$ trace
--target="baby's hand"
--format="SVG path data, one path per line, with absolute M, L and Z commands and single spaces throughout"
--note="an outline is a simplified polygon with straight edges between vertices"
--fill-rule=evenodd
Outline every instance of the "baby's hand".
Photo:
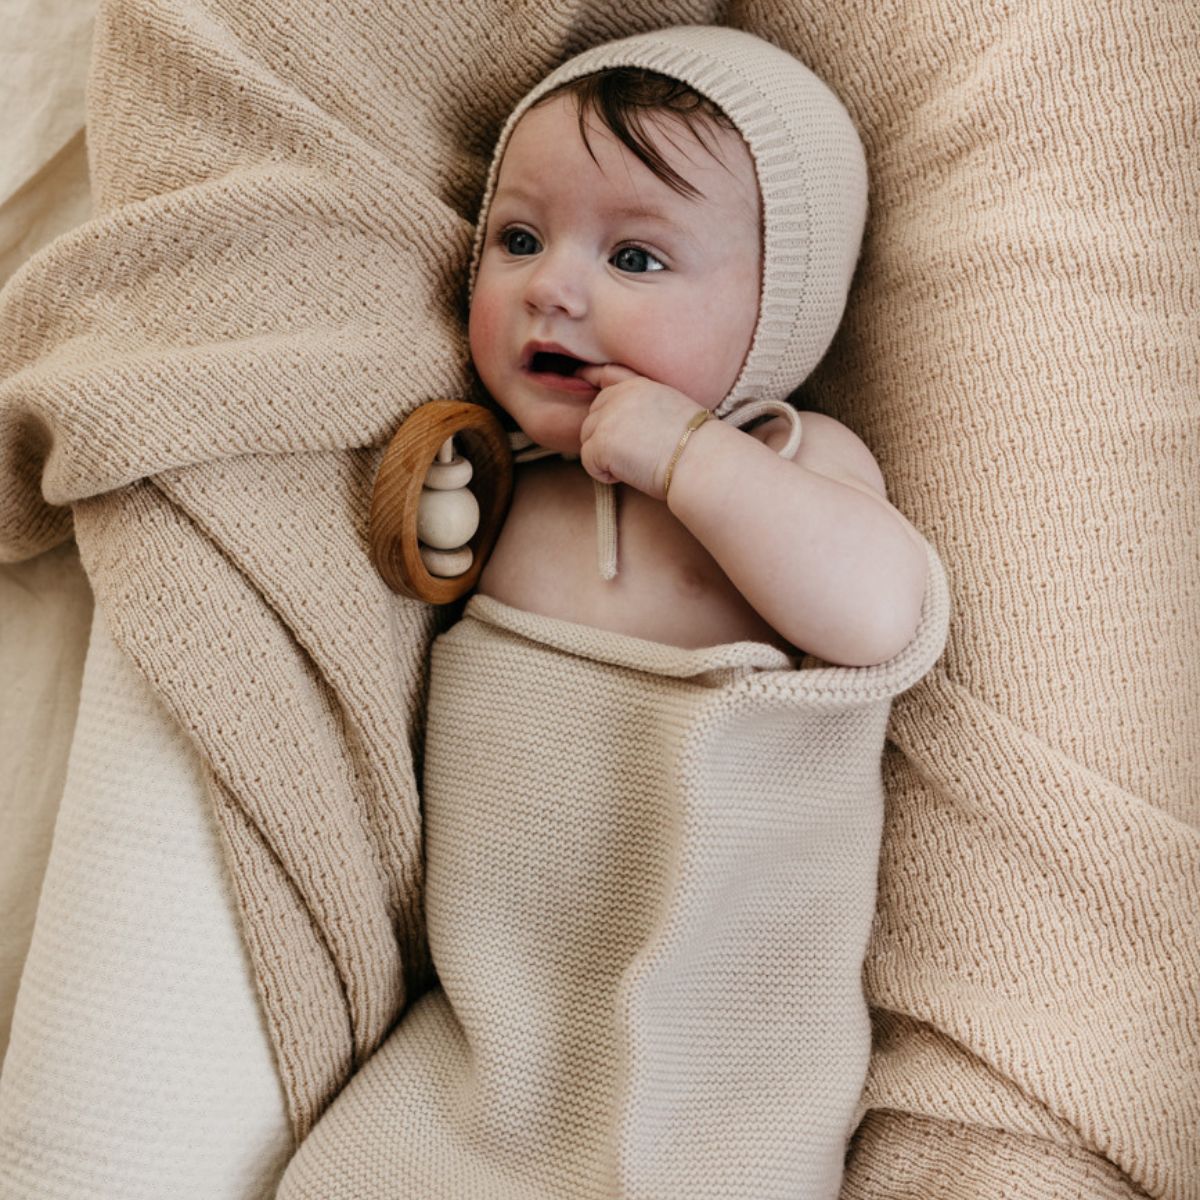
M 605 483 L 623 482 L 654 498 L 664 500 L 663 483 L 668 463 L 688 423 L 701 406 L 674 388 L 652 381 L 619 364 L 603 364 L 580 369 L 576 375 L 600 389 L 581 427 L 581 462 L 590 475 Z

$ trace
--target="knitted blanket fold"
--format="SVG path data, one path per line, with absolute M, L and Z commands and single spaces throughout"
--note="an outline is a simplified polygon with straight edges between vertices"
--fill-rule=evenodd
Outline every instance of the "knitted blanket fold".
M 761 1199 L 834 1198 L 871 1048 L 861 963 L 872 920 L 883 799 L 880 760 L 891 699 L 926 674 L 943 649 L 949 612 L 946 577 L 929 547 L 929 580 L 920 628 L 896 659 L 874 667 L 798 669 L 782 650 L 748 641 L 690 651 L 524 612 L 482 595 L 470 600 L 463 620 L 434 642 L 424 782 L 427 923 L 440 987 L 424 996 L 348 1086 L 294 1158 L 278 1196 L 362 1200 L 396 1196 L 554 1198 L 753 1196 Z
M 106 624 L 202 755 L 298 1144 L 429 984 L 419 799 L 427 654 L 443 618 L 388 593 L 369 565 L 365 525 L 375 465 L 402 415 L 431 398 L 472 396 L 464 332 L 465 274 L 484 170 L 502 118 L 537 79 L 584 46 L 658 26 L 720 19 L 771 40 L 809 64 L 843 99 L 863 137 L 873 192 L 863 253 L 841 331 L 800 402 L 843 419 L 877 454 L 893 500 L 946 562 L 955 620 L 943 661 L 893 706 L 884 761 L 886 803 L 878 911 L 865 965 L 876 1042 L 842 1190 L 846 1197 L 1196 1196 L 1200 1169 L 1200 810 L 1200 513 L 1195 316 L 1200 288 L 1195 6 L 1185 1 L 948 6 L 917 0 L 883 14 L 842 4 L 564 1 L 548 8 L 484 0 L 463 9 L 407 0 L 358 7 L 268 0 L 105 0 L 98 17 L 87 130 L 98 216 L 38 254 L 0 291 L 0 556 L 28 558 L 75 535 Z

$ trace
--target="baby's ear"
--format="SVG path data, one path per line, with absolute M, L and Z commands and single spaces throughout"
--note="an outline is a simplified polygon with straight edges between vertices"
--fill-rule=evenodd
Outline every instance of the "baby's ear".
M 800 446 L 792 461 L 810 470 L 842 482 L 864 485 L 886 499 L 886 487 L 882 473 L 872 453 L 856 434 L 836 419 L 814 411 L 802 411 L 801 416 L 802 436 Z M 775 418 L 765 428 L 771 430 L 766 443 L 776 449 L 785 442 L 789 426 L 783 418 Z

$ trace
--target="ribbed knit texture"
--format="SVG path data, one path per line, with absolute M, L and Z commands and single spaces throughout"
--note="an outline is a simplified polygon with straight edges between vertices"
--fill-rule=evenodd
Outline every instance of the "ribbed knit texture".
M 424 786 L 429 938 L 441 987 L 425 997 L 339 1098 L 293 1160 L 278 1193 L 280 1200 L 381 1200 L 395 1196 L 571 1200 L 754 1197 L 758 1200 L 833 1200 L 871 1047 L 860 969 L 872 920 L 883 798 L 880 762 L 890 700 L 927 672 L 944 645 L 949 612 L 946 580 L 933 551 L 921 627 L 896 659 L 876 667 L 799 669 L 777 648 L 748 641 L 690 651 L 524 612 L 482 595 L 470 600 L 464 620 L 434 643 Z
M 504 116 L 547 71 L 589 45 L 661 25 L 722 19 L 768 38 L 808 64 L 847 105 L 865 145 L 873 193 L 864 250 L 842 328 L 802 398 L 859 432 L 881 463 L 891 499 L 928 537 L 946 564 L 955 619 L 944 661 L 892 709 L 879 909 L 865 975 L 878 1039 L 843 1191 L 847 1197 L 1196 1196 L 1200 1174 L 1200 928 L 1200 561 L 1197 128 L 1200 27 L 1191 1 L 885 7 L 689 0 L 641 3 L 324 5 L 276 0 L 112 2 L 100 10 L 88 136 L 100 215 L 30 261 L 0 294 L 0 554 L 32 556 L 74 533 L 109 627 L 219 780 L 219 819 L 297 1136 L 303 1133 L 393 1024 L 424 976 L 418 778 L 427 647 L 437 621 L 422 607 L 388 595 L 367 560 L 365 521 L 378 450 L 415 404 L 468 391 L 464 282 L 487 161 Z

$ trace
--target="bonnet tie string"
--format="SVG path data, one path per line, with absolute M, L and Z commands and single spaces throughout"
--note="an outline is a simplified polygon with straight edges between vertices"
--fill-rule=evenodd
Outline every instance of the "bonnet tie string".
M 617 521 L 617 493 L 614 485 L 604 483 L 593 478 L 594 488 L 599 578 L 608 582 L 616 577 L 618 544 Z M 780 415 L 788 420 L 790 428 L 787 440 L 778 452 L 781 457 L 791 460 L 799 448 L 802 435 L 801 419 L 798 411 L 784 400 L 748 400 L 720 419 L 735 428 L 739 428 L 764 415 Z M 517 465 L 555 455 L 556 451 L 537 445 L 523 431 L 509 432 L 509 442 Z M 562 454 L 566 461 L 576 460 L 578 455 Z

